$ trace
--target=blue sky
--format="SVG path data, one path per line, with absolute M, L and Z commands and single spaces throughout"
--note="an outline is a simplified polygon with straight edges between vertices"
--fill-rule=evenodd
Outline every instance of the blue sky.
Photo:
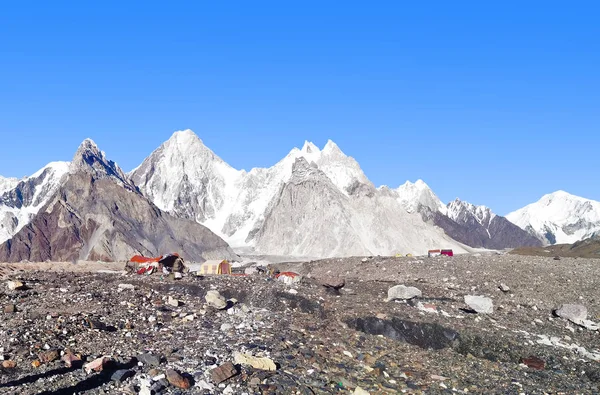
M 161 3 L 107 2 L 94 3 L 82 2 L 14 2 L 3 4 L 0 14 L 0 175 L 24 177 L 52 160 L 69 160 L 81 141 L 89 136 L 127 171 L 135 167 L 176 130 L 191 128 L 220 156 L 238 169 L 272 165 L 307 139 L 322 147 L 329 137 L 358 161 L 374 184 L 400 185 L 406 180 L 424 179 L 445 202 L 457 197 L 507 213 L 558 189 L 600 201 L 600 185 L 597 181 L 600 143 L 600 27 L 597 17 L 600 7 L 591 2 L 504 2 L 492 5 L 481 2 L 434 2 L 409 6 L 400 2 L 344 2 L 342 6 L 320 2 L 195 2 Z

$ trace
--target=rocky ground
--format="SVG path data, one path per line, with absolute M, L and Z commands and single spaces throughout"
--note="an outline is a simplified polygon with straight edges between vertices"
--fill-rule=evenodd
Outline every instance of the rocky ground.
M 384 394 L 407 393 L 450 394 L 456 393 L 505 394 L 591 394 L 600 392 L 600 335 L 598 330 L 588 329 L 552 314 L 562 303 L 587 306 L 589 322 L 600 320 L 598 279 L 600 260 L 562 259 L 492 255 L 429 258 L 351 258 L 276 265 L 279 270 L 292 270 L 303 275 L 302 283 L 287 285 L 266 275 L 196 277 L 190 274 L 178 280 L 159 274 L 144 276 L 134 274 L 60 271 L 5 270 L 0 299 L 3 311 L 0 323 L 1 372 L 0 393 L 13 394 L 288 394 Z M 490 297 L 493 307 L 491 314 L 476 313 L 464 302 L 467 295 Z M 411 287 L 408 292 L 422 295 L 409 300 L 387 301 L 389 288 L 402 284 Z M 338 291 L 322 285 L 340 286 L 343 278 L 346 285 Z M 476 309 L 490 308 L 483 301 Z

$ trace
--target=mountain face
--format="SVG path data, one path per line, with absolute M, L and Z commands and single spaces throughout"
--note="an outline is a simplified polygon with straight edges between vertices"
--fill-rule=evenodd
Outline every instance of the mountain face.
M 587 199 L 573 195 L 563 191 L 558 191 L 551 194 L 545 195 L 537 202 L 511 213 L 506 216 L 511 222 L 533 235 L 547 244 L 571 244 L 591 237 L 600 232 L 600 202 Z
M 137 188 L 114 162 L 107 160 L 105 156 L 91 140 L 86 140 L 80 147 L 69 167 L 69 171 L 55 192 L 34 218 L 9 240 L 0 246 L 0 262 L 31 261 L 47 261 L 100 260 L 104 261 L 125 260 L 135 254 L 155 256 L 169 252 L 180 252 L 186 260 L 195 261 L 213 258 L 237 258 L 225 242 L 203 226 L 193 221 L 177 218 L 162 211 L 141 194 Z
M 524 246 L 538 246 L 541 244 L 539 240 L 513 224 L 505 218 L 495 214 L 488 208 L 484 206 L 476 206 L 467 202 L 462 201 L 457 199 L 447 205 L 447 217 L 462 227 L 456 228 L 445 227 L 441 224 L 437 225 L 448 231 L 446 233 L 456 240 L 471 246 L 475 246 L 490 249 L 499 249 L 512 248 Z
M 393 197 L 379 195 L 373 185 L 356 183 L 344 192 L 313 162 L 309 164 L 305 158 L 301 157 L 296 159 L 293 165 L 291 178 L 281 187 L 266 212 L 264 222 L 255 235 L 255 248 L 260 251 L 276 251 L 282 255 L 312 256 L 317 257 L 351 255 L 384 255 L 394 253 L 416 253 L 438 245 L 454 249 L 458 252 L 466 251 L 459 244 L 444 235 L 442 231 L 425 223 L 418 214 L 411 214 L 402 209 Z
M 301 149 L 295 148 L 283 159 L 271 168 L 254 168 L 248 172 L 234 169 L 203 144 L 200 138 L 189 130 L 177 132 L 148 157 L 141 165 L 129 174 L 131 178 L 144 194 L 160 208 L 181 217 L 193 219 L 207 226 L 234 246 L 239 247 L 254 244 L 253 237 L 264 222 L 266 210 L 283 184 L 289 180 L 292 175 L 292 167 L 297 158 L 304 158 L 311 163 L 315 163 L 344 195 L 349 195 L 355 183 L 371 184 L 353 158 L 348 157 L 330 140 L 322 150 L 307 141 Z
M 31 176 L 20 180 L 14 179 L 0 179 L 0 244 L 10 238 L 29 222 L 47 202 L 57 190 L 60 184 L 66 175 L 69 169 L 69 162 L 54 162 L 49 164 Z
M 194 219 L 213 230 L 235 247 L 252 247 L 258 252 L 272 255 L 327 256 L 366 254 L 424 253 L 428 248 L 441 247 L 464 251 L 463 246 L 449 238 L 439 229 L 430 224 L 424 223 L 420 215 L 407 213 L 400 204 L 395 194 L 377 190 L 364 174 L 356 160 L 345 155 L 334 142 L 328 141 L 322 150 L 308 141 L 300 149 L 294 148 L 280 161 L 271 168 L 255 168 L 249 171 L 233 169 L 206 147 L 194 133 L 188 130 L 176 133 L 129 175 L 141 191 L 161 208 L 176 215 Z

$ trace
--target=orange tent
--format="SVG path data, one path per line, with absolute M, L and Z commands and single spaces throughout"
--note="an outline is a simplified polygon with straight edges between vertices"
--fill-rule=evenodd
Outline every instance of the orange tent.
M 156 257 L 145 257 L 138 255 L 132 257 L 132 258 L 128 261 L 140 264 L 155 263 L 159 262 L 163 257 L 164 256 Z

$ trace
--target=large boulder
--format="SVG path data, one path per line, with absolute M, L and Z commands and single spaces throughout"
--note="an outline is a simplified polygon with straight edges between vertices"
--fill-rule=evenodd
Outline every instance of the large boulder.
M 490 298 L 482 296 L 470 295 L 466 295 L 464 298 L 465 303 L 472 309 L 478 313 L 483 314 L 493 314 L 493 302 Z
M 388 291 L 388 295 L 387 302 L 395 300 L 409 300 L 418 297 L 422 297 L 422 292 L 418 288 L 412 287 L 408 287 L 404 285 L 396 285 L 398 286 L 391 287 Z

